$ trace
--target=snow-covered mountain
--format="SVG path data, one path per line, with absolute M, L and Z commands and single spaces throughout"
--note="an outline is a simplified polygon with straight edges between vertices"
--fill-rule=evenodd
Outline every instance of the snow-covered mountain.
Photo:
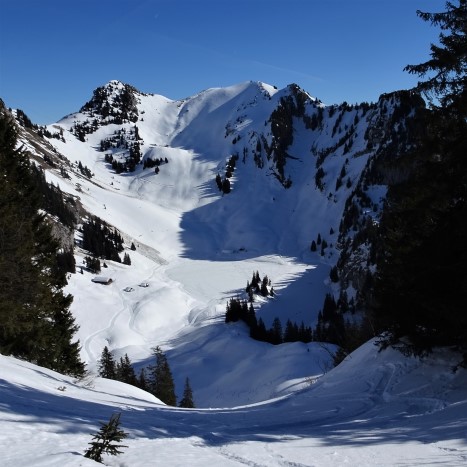
M 279 90 L 263 83 L 248 82 L 225 88 L 210 89 L 179 102 L 160 96 L 141 93 L 131 86 L 114 80 L 94 91 L 91 99 L 76 113 L 72 113 L 55 124 L 38 130 L 43 139 L 23 138 L 23 143 L 47 163 L 47 179 L 78 200 L 85 210 L 117 228 L 124 238 L 132 261 L 131 267 L 108 261 L 105 273 L 114 280 L 110 288 L 95 287 L 90 273 L 71 275 L 67 289 L 75 298 L 71 309 L 77 320 L 83 358 L 93 370 L 105 344 L 119 357 L 125 353 L 143 366 L 153 346 L 161 344 L 167 348 L 180 390 L 187 375 L 195 383 L 198 405 L 237 405 L 275 397 L 280 382 L 268 382 L 266 393 L 252 380 L 250 389 L 213 371 L 211 379 L 197 380 L 197 365 L 204 365 L 204 357 L 196 364 L 185 361 L 186 347 L 224 346 L 239 334 L 245 339 L 248 332 L 241 324 L 230 326 L 223 324 L 228 299 L 245 295 L 245 287 L 255 271 L 269 278 L 275 291 L 275 299 L 258 298 L 255 303 L 256 314 L 269 328 L 277 316 L 285 329 L 287 320 L 314 328 L 327 293 L 338 299 L 344 290 L 353 312 L 358 311 L 360 287 L 371 266 L 367 237 L 360 235 L 368 224 L 377 223 L 386 189 L 379 159 L 397 156 L 409 143 L 404 130 L 422 103 L 408 92 L 382 96 L 377 104 L 326 106 L 295 85 Z M 209 357 L 228 366 L 238 365 L 251 354 L 243 347 L 229 364 L 221 352 L 208 351 Z M 291 364 L 291 377 L 308 376 L 298 365 Z M 330 278 L 330 269 L 339 264 L 340 282 Z M 278 351 L 258 343 L 258 354 Z M 78 266 L 86 253 L 77 247 Z M 218 327 L 224 329 L 218 345 L 212 342 L 219 337 Z M 150 283 L 148 288 L 135 287 L 142 281 Z M 124 292 L 125 287 L 133 287 L 135 292 Z
M 92 213 L 114 227 L 121 233 L 132 265 L 107 260 L 101 273 L 113 281 L 107 287 L 91 281 L 96 276 L 82 266 L 86 251 L 82 249 L 79 229 L 73 233 L 79 274 L 70 274 L 66 291 L 75 296 L 71 309 L 78 325 L 81 355 L 92 375 L 105 345 L 118 358 L 126 353 L 138 369 L 151 363 L 151 349 L 159 344 L 168 356 L 179 398 L 186 376 L 190 379 L 197 408 L 224 408 L 190 412 L 162 407 L 149 395 L 95 378 L 93 388 L 79 388 L 71 381 L 46 371 L 43 380 L 30 375 L 42 370 L 3 358 L 10 404 L 22 420 L 40 415 L 30 407 L 19 415 L 17 389 L 24 379 L 33 381 L 27 391 L 45 402 L 47 414 L 59 404 L 57 397 L 68 399 L 70 416 L 59 411 L 49 429 L 55 434 L 75 419 L 81 419 L 80 441 L 92 420 L 107 418 L 105 406 L 124 411 L 133 437 L 127 465 L 147 465 L 151 450 L 169 437 L 174 445 L 164 451 L 165 465 L 289 465 L 393 465 L 394 443 L 402 442 L 400 430 L 410 431 L 407 447 L 397 457 L 409 456 L 409 464 L 431 459 L 420 443 L 429 443 L 434 456 L 457 463 L 465 453 L 465 446 L 453 441 L 465 434 L 465 416 L 457 431 L 445 424 L 446 437 L 422 438 L 421 431 L 435 421 L 431 413 L 440 411 L 449 418 L 455 402 L 465 414 L 465 401 L 447 373 L 433 395 L 419 378 L 424 365 L 392 353 L 379 355 L 371 343 L 331 372 L 333 346 L 316 343 L 290 342 L 276 346 L 251 339 L 245 323 L 224 323 L 226 304 L 233 297 L 246 297 L 245 288 L 255 271 L 269 278 L 275 293 L 273 298 L 255 297 L 255 313 L 269 328 L 277 316 L 285 329 L 287 320 L 314 328 L 327 293 L 347 301 L 346 319 L 357 319 L 366 279 L 374 267 L 371 251 L 371 229 L 378 225 L 388 184 L 404 175 L 388 168 L 387 161 L 398 157 L 414 144 L 407 131 L 424 102 L 408 91 L 381 96 L 377 104 L 327 106 L 295 85 L 280 90 L 260 82 L 248 82 L 225 88 L 210 89 L 180 101 L 141 92 L 116 80 L 94 91 L 92 98 L 78 111 L 47 127 L 23 125 L 19 140 L 47 171 L 47 179 L 76 201 L 82 222 Z M 56 460 L 61 465 L 84 465 L 84 459 L 74 457 L 79 445 Z M 314 462 L 317 433 L 323 444 L 347 446 L 342 450 L 323 448 Z M 156 410 L 161 431 L 145 429 Z M 183 459 L 168 459 L 170 449 L 184 449 Z M 49 465 L 50 453 L 41 461 L 28 460 L 23 465 Z M 74 390 L 56 394 L 53 386 L 57 382 Z M 139 464 L 133 456 L 138 444 L 144 453 Z M 301 456 L 291 452 L 302 449 L 312 438 L 316 439 Z M 209 447 L 205 459 L 199 458 L 199 446 Z M 381 455 L 372 454 L 372 447 L 385 445 Z M 357 439 L 350 433 L 362 422 Z M 7 465 L 17 465 L 17 457 L 11 456 Z M 268 447 L 273 439 L 285 447 Z M 22 434 L 7 439 L 17 442 L 26 435 Z M 241 440 L 238 453 L 231 443 Z M 412 427 L 411 416 L 421 416 Z M 360 455 L 355 449 L 366 446 Z

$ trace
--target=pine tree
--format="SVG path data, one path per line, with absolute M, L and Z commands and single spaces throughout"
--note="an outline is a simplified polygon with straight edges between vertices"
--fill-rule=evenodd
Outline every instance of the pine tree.
M 286 327 L 284 332 L 283 341 L 286 342 L 295 342 L 298 338 L 298 329 L 295 323 L 295 326 L 289 318 L 286 323 Z
M 137 386 L 141 389 L 145 391 L 148 391 L 148 386 L 146 378 L 146 373 L 143 367 L 140 371 L 139 377 L 138 379 Z
M 108 423 L 101 423 L 101 429 L 93 437 L 93 441 L 89 443 L 92 446 L 86 450 L 84 456 L 100 463 L 103 463 L 102 454 L 108 454 L 114 456 L 124 452 L 119 449 L 129 447 L 124 445 L 118 444 L 129 435 L 120 429 L 120 414 L 113 414 Z
M 112 355 L 107 346 L 105 346 L 102 352 L 98 367 L 98 373 L 100 377 L 111 379 L 116 379 L 116 364 L 114 360 Z
M 423 92 L 432 105 L 425 122 L 426 132 L 420 145 L 410 155 L 413 165 L 409 179 L 391 187 L 388 192 L 388 206 L 380 223 L 383 253 L 378 263 L 374 294 L 369 304 L 372 314 L 370 318 L 379 332 L 386 331 L 389 338 L 382 340 L 383 345 L 409 340 L 404 349 L 420 354 L 440 345 L 456 345 L 465 352 L 467 348 L 467 316 L 464 305 L 467 301 L 466 274 L 467 251 L 465 240 L 467 236 L 467 149 L 467 76 L 466 72 L 467 58 L 465 51 L 467 47 L 467 0 L 446 3 L 446 11 L 442 13 L 417 13 L 422 19 L 440 27 L 440 46 L 431 45 L 431 60 L 419 65 L 408 65 L 405 70 L 423 77 L 429 73 L 432 77 L 418 84 L 416 90 Z
M 251 331 L 250 336 L 254 339 L 258 340 L 259 341 L 267 341 L 268 339 L 268 332 L 265 325 L 264 321 L 260 318 L 259 317 L 256 328 L 252 328 Z
M 126 353 L 125 356 L 120 358 L 119 362 L 116 366 L 116 378 L 117 380 L 128 384 L 137 386 L 137 380 L 136 375 L 130 360 Z
M 149 367 L 149 372 L 150 370 L 148 385 L 151 393 L 167 405 L 176 406 L 176 399 L 174 382 L 170 368 L 167 359 L 165 355 L 159 346 L 158 346 L 152 350 L 156 361 L 154 366 Z
M 268 278 L 266 274 L 262 279 L 260 291 L 262 296 L 266 298 L 269 294 L 268 285 Z
M 313 337 L 312 331 L 311 327 L 309 327 L 305 326 L 303 321 L 302 321 L 297 331 L 297 340 L 298 340 L 304 343 L 308 343 L 312 341 Z
M 227 194 L 231 192 L 231 188 L 230 181 L 229 182 L 228 178 L 225 178 L 222 183 L 222 190 L 224 194 Z
M 257 324 L 257 322 L 255 310 L 252 303 L 248 306 L 248 311 L 247 311 L 245 320 L 251 330 L 252 328 L 256 328 Z M 244 303 L 247 305 L 247 302 Z
M 222 191 L 223 186 L 222 182 L 222 179 L 219 173 L 218 175 L 217 173 L 216 178 L 216 183 L 218 187 L 219 191 Z
M 127 265 L 131 265 L 131 259 L 128 253 L 125 253 L 124 255 L 123 264 Z
M 281 344 L 283 341 L 282 330 L 282 326 L 279 318 L 276 317 L 273 321 L 271 329 L 268 331 L 269 337 L 269 342 L 275 345 Z
M 185 383 L 183 395 L 182 399 L 180 400 L 179 407 L 188 408 L 193 408 L 195 407 L 193 399 L 193 395 L 188 376 L 185 381 Z
M 444 114 L 450 115 L 456 118 L 467 115 L 467 56 L 466 52 L 467 44 L 467 0 L 457 0 L 446 2 L 446 11 L 438 13 L 432 13 L 417 11 L 417 15 L 424 21 L 429 21 L 432 25 L 439 26 L 442 31 L 439 35 L 439 45 L 431 44 L 431 59 L 421 64 L 406 66 L 404 70 L 424 78 L 429 72 L 433 75 L 426 80 L 418 83 L 417 90 L 423 92 L 433 107 Z
M 330 278 L 332 282 L 337 283 L 339 280 L 338 270 L 337 266 L 333 266 L 330 271 Z

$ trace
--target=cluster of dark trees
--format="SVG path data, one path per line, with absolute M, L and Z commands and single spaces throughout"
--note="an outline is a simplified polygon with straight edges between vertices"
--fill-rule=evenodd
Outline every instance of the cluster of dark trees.
M 216 174 L 216 183 L 218 187 L 219 191 L 220 191 L 225 194 L 227 194 L 231 192 L 231 186 L 230 182 L 228 178 L 222 178 L 220 174 Z
M 38 193 L 41 198 L 41 203 L 44 210 L 52 216 L 56 217 L 60 222 L 63 225 L 71 229 L 76 225 L 78 218 L 75 199 L 71 196 L 66 195 L 61 191 L 60 187 L 47 182 L 43 170 L 38 166 L 31 164 L 31 174 L 35 179 L 37 186 Z
M 47 198 L 41 194 L 46 188 L 43 177 L 24 151 L 16 149 L 17 141 L 17 132 L 14 120 L 0 100 L 0 198 L 0 352 L 16 356 L 57 371 L 78 376 L 83 375 L 85 368 L 79 357 L 79 343 L 73 341 L 77 327 L 69 309 L 73 296 L 64 294 L 63 288 L 66 284 L 66 271 L 59 265 L 58 256 L 61 247 L 52 235 L 51 219 L 44 212 Z M 50 187 L 49 203 L 55 198 L 56 189 Z
M 281 322 L 279 318 L 275 318 L 270 329 L 267 329 L 264 322 L 261 318 L 257 319 L 253 304 L 255 294 L 264 297 L 274 297 L 275 295 L 271 282 L 266 274 L 261 280 L 258 270 L 252 274 L 251 282 L 248 280 L 245 291 L 248 297 L 248 300 L 237 298 L 233 298 L 228 301 L 226 306 L 225 323 L 243 321 L 248 325 L 250 332 L 250 337 L 256 340 L 267 342 L 276 345 L 286 342 L 296 342 L 294 341 L 309 342 L 312 340 L 312 328 L 305 326 L 303 322 L 299 325 L 288 320 L 286 325 L 286 329 L 283 332 Z
M 151 393 L 167 405 L 176 406 L 176 400 L 175 387 L 171 370 L 166 356 L 159 346 L 153 349 L 154 365 L 141 369 L 138 377 L 127 354 L 116 362 L 106 345 L 103 350 L 99 361 L 98 374 L 102 377 L 119 381 L 138 387 Z M 186 378 L 184 390 L 182 398 L 179 403 L 179 407 L 194 408 L 193 394 L 188 377 Z
M 83 223 L 81 230 L 82 234 L 82 248 L 89 252 L 95 257 L 120 262 L 121 260 L 119 253 L 124 250 L 123 243 L 123 239 L 116 229 L 111 229 L 108 224 L 97 216 L 91 216 L 87 221 Z
M 226 169 L 224 178 L 222 178 L 220 174 L 216 174 L 216 183 L 218 187 L 219 191 L 221 191 L 225 194 L 230 193 L 231 189 L 230 179 L 232 176 L 236 166 L 236 162 L 238 161 L 239 155 L 232 155 L 229 159 L 226 165 Z
M 167 157 L 164 158 L 159 158 L 153 159 L 149 158 L 144 160 L 143 165 L 143 169 L 156 167 L 158 173 L 158 167 L 169 162 Z
M 112 167 L 118 174 L 124 172 L 133 172 L 135 169 L 137 164 L 140 163 L 142 155 L 140 144 L 141 139 L 139 136 L 138 128 L 136 125 L 128 131 L 125 129 L 116 130 L 113 136 L 101 140 L 99 149 L 103 152 L 109 149 L 122 149 L 128 151 L 127 156 L 125 156 L 124 160 L 118 160 L 114 159 L 113 155 L 109 153 L 105 155 L 105 161 L 113 166 Z
M 225 323 L 243 321 L 248 325 L 250 332 L 250 337 L 256 340 L 270 343 L 274 345 L 278 345 L 287 342 L 294 342 L 299 341 L 307 343 L 312 341 L 312 331 L 311 327 L 306 327 L 302 321 L 300 326 L 288 319 L 285 330 L 283 330 L 281 322 L 279 318 L 274 318 L 271 328 L 267 329 L 262 318 L 257 319 L 253 305 L 246 300 L 237 298 L 231 298 L 228 302 L 226 306 Z
M 315 252 L 316 252 L 319 246 L 320 249 L 320 253 L 322 257 L 325 253 L 325 251 L 328 246 L 326 239 L 322 238 L 320 233 L 318 233 L 316 240 L 312 240 L 311 244 L 310 245 L 310 251 Z M 331 236 L 333 233 L 332 227 L 330 231 L 330 232 Z
M 136 166 L 140 161 L 142 155 L 139 144 L 140 143 L 136 142 L 129 145 L 129 154 L 123 161 L 114 159 L 113 154 L 107 154 L 103 157 L 107 163 L 111 164 L 113 170 L 118 174 L 126 172 L 135 172 Z
M 257 270 L 252 276 L 251 282 L 247 281 L 246 289 L 245 290 L 251 303 L 254 301 L 254 294 L 260 295 L 264 297 L 268 297 L 269 296 L 274 297 L 275 293 L 270 280 L 266 274 L 262 280 Z
M 99 273 L 101 270 L 101 263 L 99 258 L 92 257 L 88 256 L 85 256 L 84 261 L 84 263 L 89 271 L 93 273 Z
M 90 272 L 95 273 L 99 273 L 101 270 L 101 263 L 100 259 L 95 257 L 85 256 L 84 261 L 86 267 Z M 124 253 L 123 261 L 121 261 L 119 256 L 117 262 L 121 262 L 126 265 L 131 265 L 131 259 L 128 253 Z M 105 262 L 103 264 L 103 268 L 107 268 L 107 266 Z M 71 271 L 69 272 L 73 272 L 75 271 Z
M 52 138 L 60 140 L 65 143 L 65 140 L 63 134 L 63 130 L 61 129 L 58 131 L 53 133 L 48 130 L 46 126 L 39 126 L 35 125 L 36 128 L 37 126 L 37 134 L 41 137 Z
M 120 92 L 114 96 L 113 102 L 110 102 L 110 96 L 114 89 L 112 83 L 106 86 L 98 87 L 93 93 L 93 97 L 79 110 L 82 112 L 87 112 L 100 115 L 105 120 L 105 124 L 115 123 L 116 124 L 121 124 L 125 122 L 130 122 L 135 123 L 138 119 L 138 111 L 136 105 L 137 104 L 135 94 L 137 91 L 132 85 L 124 84 Z
M 22 126 L 25 128 L 30 129 L 37 129 L 37 125 L 34 125 L 28 116 L 21 109 L 17 109 L 16 112 L 16 119 L 20 124 Z
M 128 84 L 124 84 L 122 90 L 117 94 L 115 94 L 113 102 L 110 102 L 110 96 L 114 89 L 112 83 L 105 86 L 101 86 L 94 90 L 93 95 L 90 101 L 85 103 L 80 110 L 82 112 L 89 112 L 101 115 L 105 120 L 105 124 L 113 123 L 120 125 L 125 122 L 130 122 L 134 123 L 138 121 L 138 110 L 136 106 L 136 100 L 135 93 L 138 92 L 134 87 Z
M 313 117 L 309 117 L 305 111 L 307 102 L 311 103 L 309 96 L 296 84 L 291 84 L 289 87 L 291 95 L 281 98 L 278 106 L 272 113 L 270 117 L 271 130 L 273 138 L 267 154 L 268 160 L 271 156 L 277 170 L 273 173 L 285 188 L 289 188 L 293 185 L 291 178 L 285 176 L 285 167 L 287 159 L 291 157 L 287 151 L 293 142 L 293 118 L 301 118 L 307 127 L 317 125 L 317 122 L 312 122 Z
M 113 89 L 111 85 L 97 88 L 93 93 L 92 99 L 85 104 L 80 110 L 80 112 L 88 112 L 92 120 L 87 119 L 82 122 L 75 122 L 70 131 L 81 141 L 86 141 L 86 135 L 94 132 L 103 124 L 107 125 L 113 123 L 119 125 L 128 122 L 136 123 L 138 120 L 138 111 L 136 105 L 136 99 L 134 93 L 138 91 L 132 86 L 125 84 L 120 93 L 114 96 L 113 102 L 110 102 L 110 96 Z
M 78 163 L 78 169 L 82 175 L 83 175 L 87 178 L 90 179 L 93 175 L 91 171 L 87 166 L 83 166 L 80 160 Z
M 275 163 L 277 171 L 280 181 L 285 181 L 284 169 L 286 164 L 286 160 L 288 156 L 287 151 L 288 147 L 293 143 L 293 116 L 295 112 L 295 107 L 292 97 L 288 98 L 282 98 L 278 106 L 273 112 L 270 117 L 271 127 L 271 131 L 273 136 L 272 147 L 273 160 Z
M 253 157 L 256 167 L 260 168 L 261 170 L 264 166 L 264 160 L 262 156 L 263 148 L 267 155 L 269 152 L 269 147 L 265 138 L 264 135 L 261 135 L 261 140 L 259 137 L 257 140 L 255 149 L 253 151 Z M 244 163 L 247 155 L 246 148 L 244 148 L 243 161 Z
M 91 123 L 88 119 L 82 122 L 75 122 L 70 130 L 70 132 L 76 136 L 80 141 L 85 142 L 86 140 L 86 135 L 95 132 L 99 126 L 99 122 L 96 117 Z
M 317 323 L 315 331 L 315 340 L 333 343 L 342 346 L 345 344 L 346 327 L 344 320 L 344 311 L 337 304 L 332 294 L 327 293 L 323 305 L 323 309 L 319 311 Z

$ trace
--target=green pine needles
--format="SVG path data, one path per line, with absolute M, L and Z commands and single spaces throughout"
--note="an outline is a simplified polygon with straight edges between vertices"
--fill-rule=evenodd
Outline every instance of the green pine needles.
M 129 435 L 120 429 L 120 413 L 112 415 L 108 423 L 101 423 L 101 428 L 93 437 L 93 441 L 90 442 L 91 447 L 86 450 L 84 456 L 103 464 L 102 454 L 108 454 L 114 456 L 122 453 L 121 448 L 126 448 L 129 446 L 118 444 Z

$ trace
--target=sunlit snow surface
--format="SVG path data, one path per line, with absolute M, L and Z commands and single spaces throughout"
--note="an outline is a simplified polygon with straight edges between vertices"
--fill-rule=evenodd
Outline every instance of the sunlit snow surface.
M 79 382 L 39 367 L 7 357 L 0 357 L 1 384 L 0 443 L 2 451 L 2 467 L 96 465 L 81 456 L 102 421 L 107 421 L 112 413 L 121 412 L 121 426 L 129 435 L 125 442 L 128 447 L 119 457 L 105 457 L 106 465 L 123 466 L 163 465 L 168 466 L 222 466 L 226 465 L 281 466 L 285 465 L 304 466 L 402 466 L 435 465 L 464 466 L 467 458 L 467 426 L 466 371 L 462 370 L 455 374 L 450 371 L 453 356 L 443 350 L 422 361 L 404 357 L 394 349 L 379 353 L 371 341 L 351 355 L 343 364 L 327 373 L 316 382 L 311 379 L 298 387 L 288 396 L 256 404 L 234 408 L 184 409 L 166 407 L 152 396 L 133 387 L 98 378 Z M 278 375 L 286 371 L 289 354 L 294 352 L 293 346 L 286 346 L 280 357 L 271 355 L 269 361 L 259 362 L 276 370 Z M 256 375 L 258 363 L 247 359 L 244 363 L 244 375 L 232 374 L 232 378 Z

